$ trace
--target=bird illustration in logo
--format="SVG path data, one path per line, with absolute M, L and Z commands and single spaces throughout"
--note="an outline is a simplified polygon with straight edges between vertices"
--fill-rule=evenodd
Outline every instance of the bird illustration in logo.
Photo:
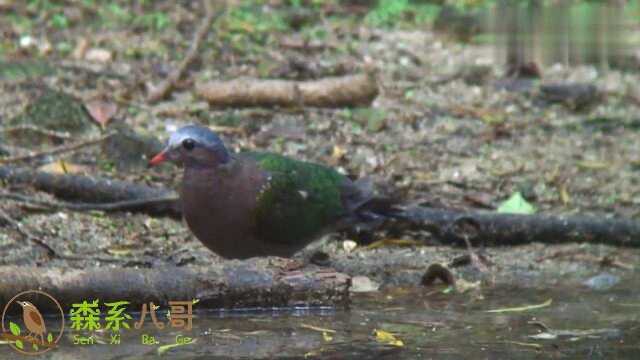
M 37 308 L 31 303 L 27 301 L 17 301 L 18 304 L 22 306 L 23 312 L 23 320 L 27 329 L 31 336 L 37 335 L 40 339 L 41 343 L 44 344 L 44 334 L 46 333 L 46 329 L 43 317 Z

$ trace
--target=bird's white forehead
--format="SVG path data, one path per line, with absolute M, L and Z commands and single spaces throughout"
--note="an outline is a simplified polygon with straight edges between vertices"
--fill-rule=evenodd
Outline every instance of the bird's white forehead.
M 192 138 L 194 137 L 189 134 L 184 133 L 180 132 L 175 132 L 170 135 L 168 143 L 169 147 L 175 147 L 180 146 L 181 143 L 186 139 L 194 139 Z

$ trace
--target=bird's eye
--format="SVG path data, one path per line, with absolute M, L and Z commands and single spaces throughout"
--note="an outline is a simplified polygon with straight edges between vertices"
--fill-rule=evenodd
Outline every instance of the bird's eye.
M 195 141 L 192 139 L 184 139 L 182 143 L 183 148 L 189 151 L 193 149 L 195 146 Z

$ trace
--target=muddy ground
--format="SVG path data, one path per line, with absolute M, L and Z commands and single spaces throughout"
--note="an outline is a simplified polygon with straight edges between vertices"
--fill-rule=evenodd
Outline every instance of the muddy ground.
M 638 218 L 640 199 L 640 141 L 640 71 L 603 71 L 592 66 L 568 67 L 557 65 L 542 68 L 542 80 L 507 80 L 491 45 L 461 44 L 423 25 L 376 28 L 349 16 L 311 17 L 297 26 L 276 7 L 262 7 L 255 23 L 224 14 L 206 39 L 197 60 L 169 98 L 154 105 L 145 101 L 149 87 L 160 82 L 177 64 L 188 47 L 202 11 L 197 3 L 158 2 L 125 9 L 133 17 L 126 21 L 95 5 L 40 13 L 19 4 L 11 7 L 11 21 L 1 24 L 3 65 L 0 69 L 0 117 L 3 128 L 28 123 L 71 134 L 71 139 L 36 140 L 28 130 L 1 134 L 3 156 L 13 156 L 99 135 L 103 131 L 125 126 L 150 139 L 166 139 L 168 131 L 192 122 L 218 127 L 230 148 L 266 150 L 334 166 L 353 177 L 371 176 L 382 193 L 431 206 L 464 209 L 493 209 L 518 190 L 542 213 Z M 76 267 L 95 266 L 114 267 L 135 259 L 144 259 L 148 266 L 170 265 L 187 266 L 223 261 L 204 248 L 181 221 L 138 214 L 90 212 L 46 211 L 3 199 L 0 208 L 59 253 L 87 257 L 79 261 L 53 259 L 8 224 L 2 223 L 0 239 L 1 264 Z M 479 249 L 488 261 L 486 270 L 467 265 L 452 269 L 459 279 L 533 287 L 560 283 L 579 284 L 602 271 L 624 278 L 633 276 L 640 251 L 588 244 L 549 246 L 533 244 L 527 246 Z M 330 109 L 297 108 L 293 109 L 214 109 L 194 94 L 194 84 L 213 79 L 232 79 L 240 77 L 307 79 L 360 72 L 366 67 L 376 69 L 380 93 L 370 107 Z M 425 233 L 401 235 L 424 245 L 351 248 L 346 235 L 333 233 L 322 247 L 330 255 L 330 265 L 351 275 L 364 275 L 382 285 L 417 285 L 429 264 L 447 263 L 467 253 L 467 249 L 438 246 L 438 240 Z M 151 145 L 107 143 L 15 165 L 37 168 L 64 159 L 66 171 L 178 188 L 181 170 L 170 165 L 147 170 L 145 153 L 159 145 L 150 140 Z M 82 105 L 98 99 L 116 112 L 102 128 L 88 115 L 75 125 L 43 124 L 24 114 L 41 95 L 53 90 L 69 94 Z M 552 102 L 542 94 L 540 85 L 582 83 L 595 85 L 597 95 Z M 24 186 L 1 189 L 51 199 Z M 266 15 L 284 19 L 284 25 L 262 24 Z M 68 20 L 63 27 L 56 15 L 61 10 Z M 97 257 L 116 257 L 116 263 L 100 262 Z M 144 18 L 145 14 L 167 13 L 155 20 Z M 309 38 L 309 46 L 293 46 Z M 383 240 L 388 236 L 381 232 L 373 240 Z M 60 166 L 51 166 L 46 171 L 60 171 Z

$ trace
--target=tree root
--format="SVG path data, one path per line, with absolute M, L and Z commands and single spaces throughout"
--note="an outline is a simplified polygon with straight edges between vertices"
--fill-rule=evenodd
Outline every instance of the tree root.
M 526 215 L 506 214 L 484 211 L 466 211 L 439 209 L 418 206 L 405 209 L 395 216 L 397 225 L 429 231 L 444 244 L 464 246 L 468 244 L 492 246 L 519 245 L 535 242 L 550 244 L 573 242 L 600 243 L 625 247 L 640 247 L 640 222 L 624 219 L 610 219 L 581 216 Z M 12 184 L 28 184 L 38 189 L 55 195 L 63 199 L 86 202 L 87 203 L 68 203 L 38 200 L 19 194 L 0 192 L 0 198 L 6 198 L 33 205 L 80 211 L 92 210 L 141 212 L 156 216 L 169 216 L 178 219 L 182 217 L 181 203 L 175 192 L 165 188 L 155 188 L 128 182 L 93 178 L 77 175 L 60 175 L 0 165 L 0 180 Z

